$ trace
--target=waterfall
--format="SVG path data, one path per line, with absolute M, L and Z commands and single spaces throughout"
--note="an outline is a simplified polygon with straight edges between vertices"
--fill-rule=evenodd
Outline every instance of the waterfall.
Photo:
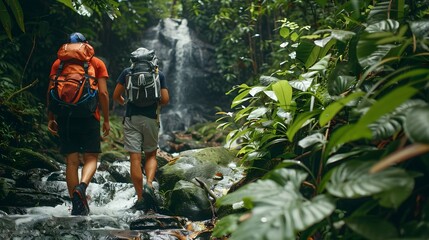
M 150 49 L 154 49 L 160 61 L 160 69 L 166 76 L 170 97 L 170 103 L 162 109 L 161 116 L 161 132 L 170 132 L 180 130 L 185 130 L 190 126 L 197 123 L 206 122 L 209 117 L 214 115 L 214 107 L 220 103 L 212 100 L 217 98 L 209 87 L 209 81 L 218 81 L 217 71 L 213 59 L 214 48 L 198 39 L 189 27 L 187 19 L 163 19 L 155 26 L 144 32 L 142 43 L 142 47 Z

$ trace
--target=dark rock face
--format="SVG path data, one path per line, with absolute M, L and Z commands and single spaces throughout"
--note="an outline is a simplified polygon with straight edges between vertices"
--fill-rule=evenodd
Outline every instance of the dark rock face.
M 163 215 L 155 214 L 153 215 L 144 215 L 135 220 L 130 223 L 130 229 L 132 230 L 165 229 L 183 229 L 184 225 L 185 225 L 185 221 L 183 218 Z

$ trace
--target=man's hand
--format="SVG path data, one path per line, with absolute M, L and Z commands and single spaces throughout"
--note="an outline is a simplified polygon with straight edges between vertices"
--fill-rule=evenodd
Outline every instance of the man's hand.
M 53 135 L 57 135 L 58 133 L 58 125 L 56 121 L 54 120 L 49 120 L 48 123 L 48 127 L 49 133 L 50 131 Z
M 109 121 L 103 121 L 103 137 L 105 137 L 109 135 L 110 129 L 110 125 Z

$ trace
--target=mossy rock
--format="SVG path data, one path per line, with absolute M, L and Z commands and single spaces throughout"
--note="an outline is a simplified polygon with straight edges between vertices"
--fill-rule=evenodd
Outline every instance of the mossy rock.
M 202 162 L 213 162 L 220 165 L 225 166 L 227 166 L 229 163 L 234 162 L 238 160 L 234 152 L 223 147 L 209 147 L 207 148 L 185 151 L 180 154 L 181 157 L 192 157 Z
M 34 151 L 30 149 L 24 148 L 10 148 L 9 154 L 9 158 L 5 158 L 5 164 L 17 169 L 25 171 L 29 169 L 35 168 L 39 168 L 46 169 L 50 171 L 59 171 L 60 169 L 59 164 L 52 157 Z
M 174 189 L 174 184 L 180 180 L 192 181 L 195 177 L 199 177 L 207 180 L 207 181 L 210 186 L 216 173 L 220 172 L 224 175 L 230 175 L 232 170 L 228 167 L 229 163 L 238 161 L 237 159 L 231 151 L 222 147 L 211 147 L 207 148 L 182 152 L 177 160 L 160 168 L 157 175 L 160 185 L 160 189 L 166 191 Z

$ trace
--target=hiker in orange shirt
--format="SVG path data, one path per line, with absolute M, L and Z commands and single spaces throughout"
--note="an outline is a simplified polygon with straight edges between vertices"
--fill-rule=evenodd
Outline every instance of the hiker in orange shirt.
M 100 114 L 100 107 L 103 114 L 103 123 L 102 128 L 104 137 L 108 135 L 110 130 L 109 117 L 109 98 L 107 88 L 108 73 L 104 62 L 93 55 L 94 51 L 82 34 L 77 32 L 70 35 L 70 42 L 62 46 L 58 52 L 58 59 L 52 64 L 50 75 L 50 82 L 47 95 L 48 111 L 48 129 L 51 133 L 59 136 L 60 142 L 60 152 L 66 156 L 66 178 L 68 190 L 72 203 L 71 215 L 88 215 L 90 210 L 87 201 L 86 190 L 97 168 L 98 155 L 101 151 Z M 81 163 L 79 154 L 83 154 L 83 166 L 79 182 L 78 171 Z M 79 93 L 75 97 L 70 93 Z M 75 59 L 77 55 L 84 58 Z M 80 92 L 75 89 L 83 88 Z

